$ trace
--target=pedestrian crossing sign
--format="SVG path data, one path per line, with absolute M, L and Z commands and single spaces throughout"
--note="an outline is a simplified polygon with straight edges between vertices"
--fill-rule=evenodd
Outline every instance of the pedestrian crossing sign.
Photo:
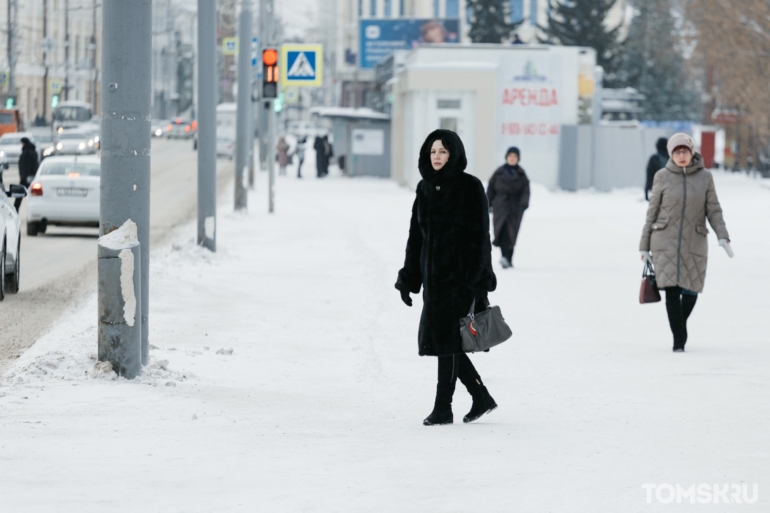
M 286 44 L 281 47 L 281 79 L 283 87 L 320 87 L 322 83 L 323 53 L 322 45 L 314 44 Z

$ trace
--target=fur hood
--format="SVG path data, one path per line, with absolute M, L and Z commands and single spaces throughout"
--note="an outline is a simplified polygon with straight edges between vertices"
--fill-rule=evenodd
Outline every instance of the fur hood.
M 438 129 L 428 135 L 421 148 L 418 164 L 418 168 L 423 179 L 427 182 L 434 184 L 444 183 L 453 179 L 463 172 L 467 166 L 467 160 L 463 143 L 458 135 L 453 131 L 442 129 Z M 431 145 L 437 140 L 441 140 L 442 144 L 449 152 L 449 160 L 442 169 L 437 172 L 432 167 L 430 155 Z

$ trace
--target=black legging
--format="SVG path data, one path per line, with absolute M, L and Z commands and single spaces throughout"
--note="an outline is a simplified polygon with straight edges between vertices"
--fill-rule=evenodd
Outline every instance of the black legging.
M 674 339 L 674 348 L 683 348 L 688 338 L 686 323 L 695 306 L 697 299 L 697 293 L 685 290 L 677 286 L 665 288 L 666 301 L 666 305 L 670 326 Z
M 456 355 L 442 356 L 438 356 L 438 387 L 444 389 L 451 396 L 454 391 L 457 378 L 468 388 L 469 392 L 474 388 L 474 382 L 481 386 L 481 380 L 479 375 L 466 353 L 454 354 Z

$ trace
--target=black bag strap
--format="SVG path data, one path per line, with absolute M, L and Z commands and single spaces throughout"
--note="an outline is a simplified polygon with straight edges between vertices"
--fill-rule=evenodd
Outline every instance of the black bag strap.
M 655 274 L 654 269 L 652 264 L 648 261 L 643 269 L 643 272 L 642 277 L 645 278 L 649 276 L 655 277 Z

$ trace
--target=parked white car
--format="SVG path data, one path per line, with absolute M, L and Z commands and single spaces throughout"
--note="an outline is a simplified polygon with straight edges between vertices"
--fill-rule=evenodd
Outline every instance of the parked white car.
M 19 292 L 20 274 L 20 219 L 12 200 L 26 196 L 26 190 L 22 185 L 12 184 L 7 191 L 2 180 L 2 172 L 9 167 L 5 162 L 0 165 L 0 186 L 2 190 L 0 194 L 0 302 L 4 299 L 6 293 L 15 293 Z
M 46 159 L 40 166 L 30 187 L 26 208 L 27 235 L 35 236 L 39 233 L 44 233 L 49 225 L 66 226 L 98 227 L 100 216 L 100 159 L 95 156 L 54 156 Z

